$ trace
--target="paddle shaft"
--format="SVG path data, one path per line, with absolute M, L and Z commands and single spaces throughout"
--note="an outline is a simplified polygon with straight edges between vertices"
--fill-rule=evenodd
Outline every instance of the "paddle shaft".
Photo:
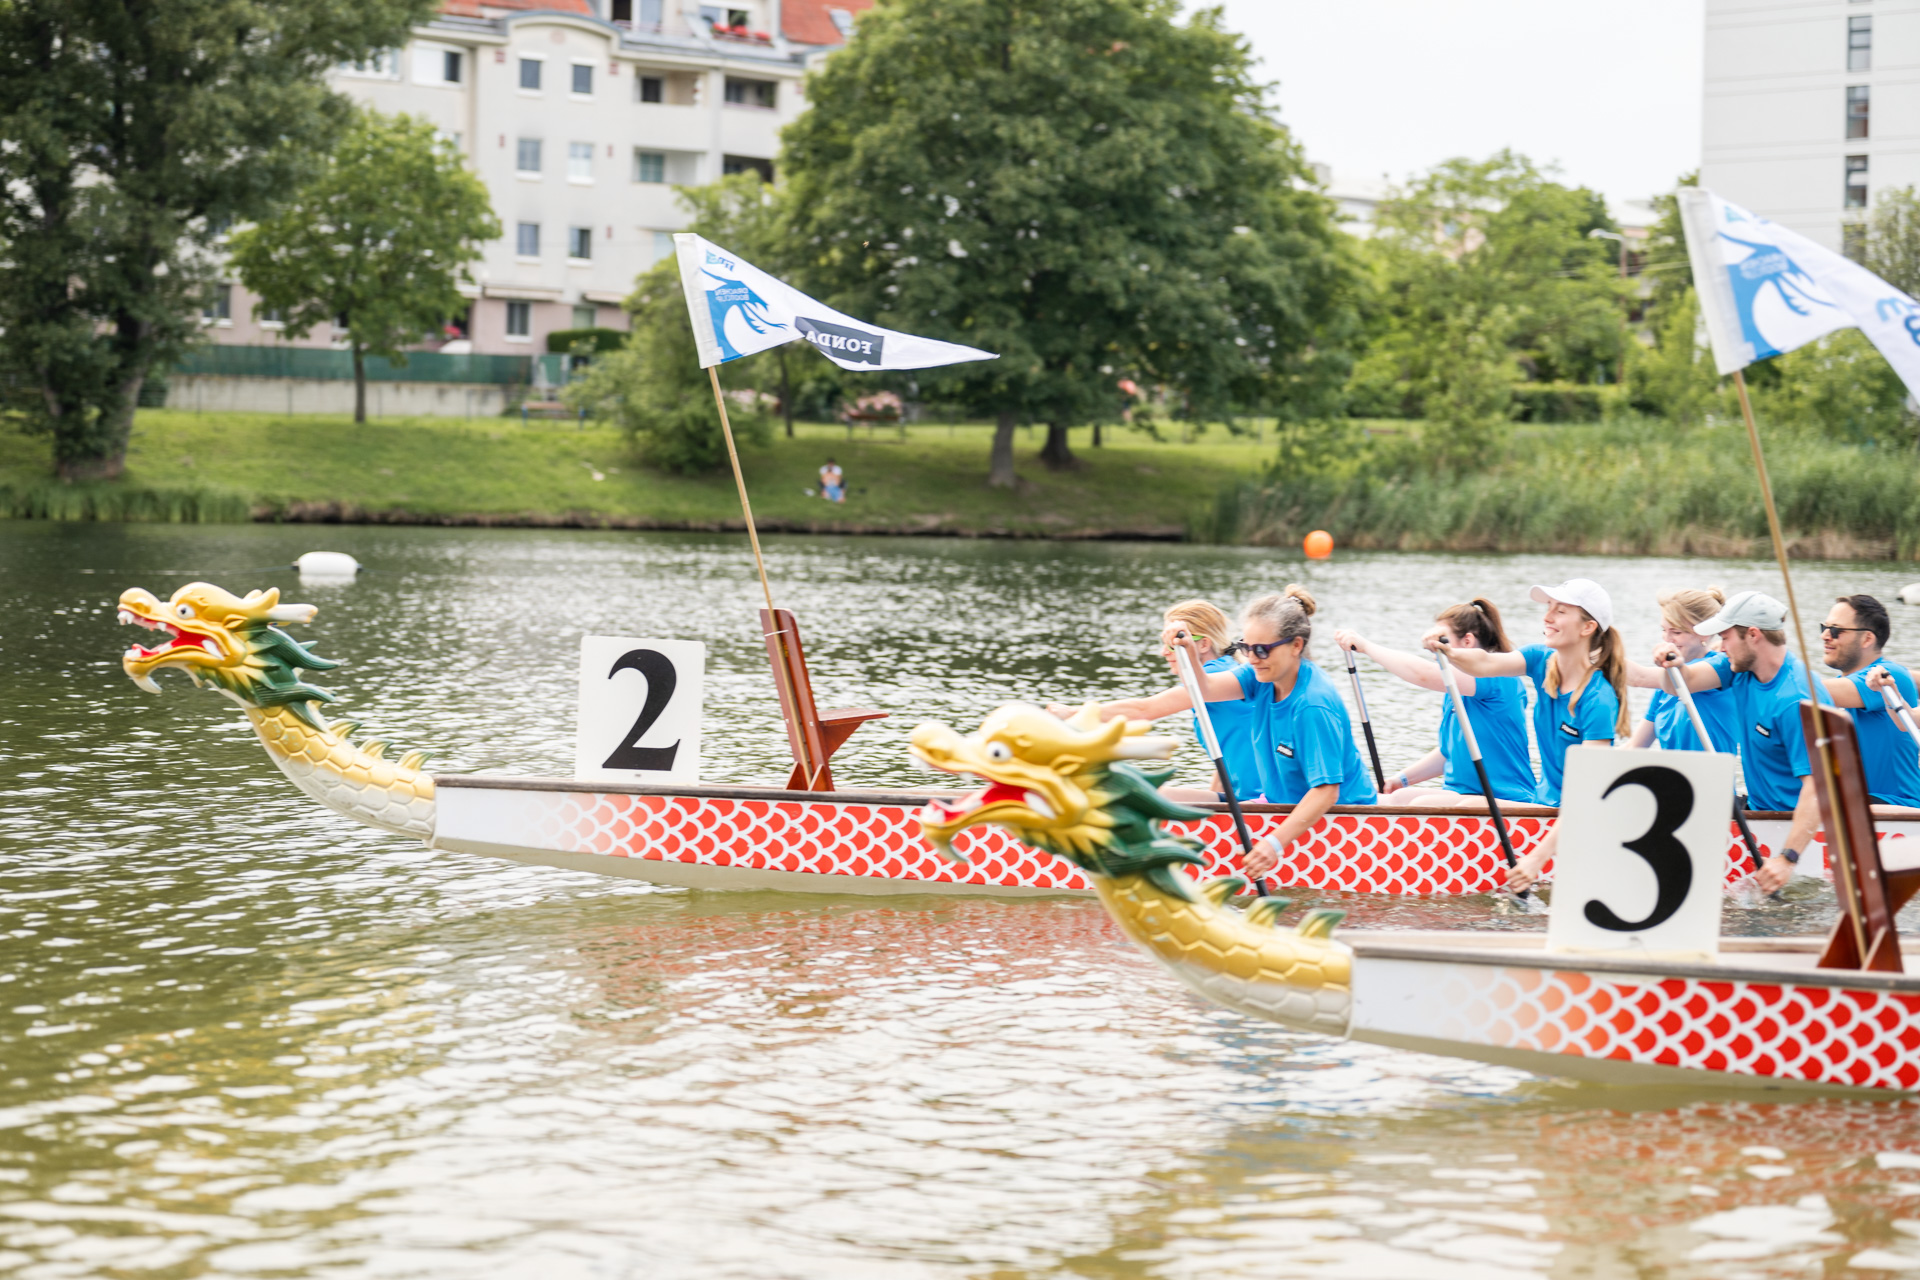
M 1202 737 L 1204 748 L 1215 764 L 1224 795 L 1244 852 L 1251 856 L 1254 848 L 1253 840 L 1212 723 L 1206 700 L 1191 658 L 1185 648 L 1176 644 L 1174 648 L 1182 683 L 1187 690 Z M 1254 886 L 1261 896 L 1270 896 L 1269 886 L 1264 878 L 1257 878 Z
M 1717 749 L 1699 713 L 1691 691 L 1680 668 L 1675 667 L 1666 669 L 1674 694 L 1681 702 L 1697 737 L 1707 752 L 1716 753 Z M 1733 814 L 1743 842 L 1757 871 L 1763 867 L 1764 861 L 1755 838 L 1747 822 L 1740 796 L 1736 791 L 1733 803 Z
M 1363 731 L 1378 789 L 1381 793 L 1385 793 L 1385 778 L 1372 727 L 1362 686 L 1352 650 L 1342 649 L 1356 699 Z
M 1516 866 L 1517 860 L 1511 844 L 1509 832 L 1485 767 L 1472 724 L 1467 715 L 1455 672 L 1446 654 L 1440 651 L 1435 656 L 1440 668 L 1447 691 L 1492 817 L 1503 856 L 1509 869 Z M 1516 896 L 1527 897 L 1527 891 L 1522 889 Z

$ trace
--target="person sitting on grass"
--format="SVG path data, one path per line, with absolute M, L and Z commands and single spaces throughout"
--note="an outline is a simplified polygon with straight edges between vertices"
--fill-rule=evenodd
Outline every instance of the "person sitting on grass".
M 845 489 L 842 469 L 830 456 L 819 470 L 821 496 L 828 502 L 845 503 Z

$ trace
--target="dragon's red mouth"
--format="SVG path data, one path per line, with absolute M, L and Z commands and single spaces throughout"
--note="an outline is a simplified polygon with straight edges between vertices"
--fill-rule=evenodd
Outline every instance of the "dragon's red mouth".
M 140 659 L 150 659 L 179 648 L 201 649 L 219 659 L 226 656 L 219 642 L 212 637 L 191 635 L 163 620 L 152 619 L 124 608 L 119 611 L 118 620 L 123 625 L 131 624 L 166 633 L 170 639 L 166 645 L 151 649 L 136 643 L 129 648 L 128 655 Z
M 1008 803 L 1026 804 L 1027 793 L 1017 786 L 999 782 L 992 782 L 984 787 L 951 800 L 937 799 L 929 801 L 927 808 L 933 820 L 943 826 L 948 826 L 995 804 Z

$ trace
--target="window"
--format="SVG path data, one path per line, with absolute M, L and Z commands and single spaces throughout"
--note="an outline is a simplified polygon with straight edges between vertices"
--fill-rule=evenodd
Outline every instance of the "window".
M 530 318 L 531 304 L 524 301 L 508 301 L 506 305 L 506 333 L 509 338 L 525 338 L 530 336 Z
M 358 75 L 390 79 L 399 76 L 399 50 L 387 49 L 374 52 L 363 59 L 347 64 L 345 68 Z
M 519 222 L 516 228 L 516 256 L 527 258 L 538 258 L 540 250 L 540 224 L 532 222 Z
M 542 60 L 522 57 L 519 61 L 519 87 L 524 91 L 539 91 L 542 87 Z
M 570 259 L 580 261 L 590 260 L 592 256 L 592 227 L 573 226 L 568 229 L 568 255 Z
M 516 159 L 516 168 L 519 173 L 537 175 L 541 172 L 542 162 L 542 143 L 540 139 L 521 138 L 517 140 Z
M 662 183 L 666 182 L 665 171 L 665 156 L 661 153 L 636 150 L 634 152 L 634 170 L 633 181 L 641 183 Z
M 852 14 L 849 10 L 842 8 L 829 8 L 827 12 L 830 19 L 843 39 L 849 39 L 853 36 L 854 24 L 854 19 Z
M 654 261 L 657 262 L 661 259 L 674 256 L 677 252 L 672 232 L 666 231 L 653 231 L 653 241 Z
M 1842 224 L 1843 250 L 1845 256 L 1856 262 L 1863 262 L 1866 254 L 1868 228 L 1865 223 L 1853 222 Z
M 568 180 L 575 182 L 591 182 L 594 144 L 587 142 L 570 142 L 568 149 Z
M 1871 63 L 1872 19 L 1870 15 L 1848 17 L 1847 36 L 1847 71 L 1870 71 Z
M 575 63 L 571 68 L 571 93 L 578 95 L 591 95 L 593 91 L 593 66 Z
M 657 76 L 640 76 L 637 81 L 638 101 L 645 103 L 662 103 L 664 99 L 664 80 Z
M 1849 139 L 1864 139 L 1869 137 L 1870 109 L 1870 86 L 1851 86 L 1846 89 L 1845 137 Z
M 285 326 L 286 320 L 285 309 L 262 307 L 256 310 L 256 320 L 263 327 L 277 328 Z
M 1854 155 L 1845 157 L 1845 175 L 1844 208 L 1866 208 L 1868 201 L 1867 179 L 1868 169 L 1868 157 L 1864 155 Z
M 724 88 L 724 100 L 729 104 L 771 109 L 775 106 L 775 82 L 726 77 Z
M 459 52 L 449 50 L 443 51 L 442 70 L 442 80 L 447 83 L 461 83 L 463 70 L 463 55 Z
M 203 320 L 210 323 L 231 323 L 232 288 L 231 284 L 219 284 L 211 288 L 207 295 L 201 311 Z
M 752 171 L 759 173 L 764 182 L 772 183 L 774 173 L 772 161 L 767 159 L 729 155 L 724 155 L 722 163 L 722 175 L 730 175 Z
M 597 326 L 597 308 L 591 305 L 575 305 L 573 309 L 572 326 L 576 329 L 582 329 L 593 328 Z

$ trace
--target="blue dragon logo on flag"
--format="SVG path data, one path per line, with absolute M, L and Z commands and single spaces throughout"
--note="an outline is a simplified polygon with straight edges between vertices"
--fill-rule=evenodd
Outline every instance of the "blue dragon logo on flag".
M 737 310 L 736 324 L 743 325 L 748 332 L 759 335 L 789 327 L 772 319 L 768 302 L 744 282 L 716 273 L 709 268 L 701 273 L 712 282 L 705 289 L 715 336 L 721 348 L 723 361 L 738 359 L 743 355 L 728 338 L 727 323 Z M 709 251 L 709 261 L 731 265 Z
M 1720 239 L 1749 250 L 1748 256 L 1726 268 L 1732 284 L 1736 307 L 1745 339 L 1752 345 L 1757 360 L 1781 354 L 1783 350 L 1761 332 L 1755 315 L 1756 307 L 1765 291 L 1771 289 L 1789 313 L 1802 317 L 1814 315 L 1814 308 L 1834 309 L 1834 303 L 1818 295 L 1818 287 L 1811 276 L 1774 244 L 1742 239 L 1721 230 Z

